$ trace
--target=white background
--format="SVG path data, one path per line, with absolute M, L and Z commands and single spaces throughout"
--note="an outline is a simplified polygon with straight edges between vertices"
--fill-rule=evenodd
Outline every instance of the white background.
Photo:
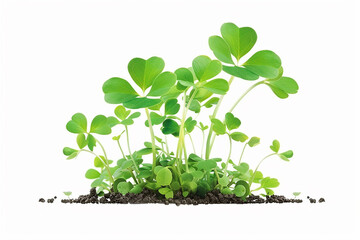
M 359 239 L 360 212 L 359 169 L 359 101 L 359 18 L 357 1 L 154 1 L 73 1 L 2 1 L 1 9 L 1 105 L 0 228 L 1 239 L 94 239 L 100 238 L 161 239 L 199 238 L 216 239 L 226 237 L 252 239 Z M 225 22 L 233 22 L 239 26 L 249 26 L 257 30 L 258 40 L 250 54 L 263 49 L 273 50 L 281 57 L 286 75 L 298 80 L 300 92 L 282 101 L 263 85 L 249 94 L 234 112 L 242 121 L 241 129 L 250 136 L 260 136 L 263 144 L 255 149 L 248 149 L 245 160 L 253 166 L 269 151 L 268 146 L 274 138 L 280 139 L 283 150 L 293 149 L 295 154 L 290 164 L 274 158 L 267 160 L 261 168 L 265 175 L 277 177 L 281 183 L 277 193 L 289 196 L 295 191 L 301 191 L 305 203 L 300 205 L 181 206 L 91 205 L 63 205 L 58 202 L 52 205 L 38 203 L 38 198 L 62 197 L 62 191 L 70 190 L 76 195 L 88 192 L 90 181 L 84 178 L 84 173 L 92 164 L 92 157 L 85 155 L 67 162 L 61 152 L 64 146 L 76 147 L 75 136 L 66 131 L 65 124 L 75 112 L 82 112 L 90 119 L 98 114 L 111 115 L 115 106 L 104 103 L 101 87 L 104 81 L 113 76 L 128 78 L 127 63 L 132 57 L 160 56 L 166 61 L 166 71 L 190 66 L 193 58 L 201 54 L 213 56 L 207 45 L 208 36 L 219 34 L 220 25 Z M 150 139 L 148 133 L 141 122 L 130 128 L 134 149 L 141 147 L 143 141 Z M 222 115 L 238 95 L 252 83 L 237 80 L 223 103 Z M 219 139 L 213 153 L 225 157 L 228 151 L 227 138 Z M 118 158 L 119 152 L 110 137 L 101 137 L 113 159 Z M 306 195 L 316 198 L 325 197 L 326 204 L 309 205 Z M 236 160 L 241 146 L 237 145 L 233 155 Z

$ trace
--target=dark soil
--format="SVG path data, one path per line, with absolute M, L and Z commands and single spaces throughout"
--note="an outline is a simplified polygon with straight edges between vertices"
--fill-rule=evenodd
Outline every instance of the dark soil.
M 207 193 L 203 198 L 196 195 L 185 197 L 179 192 L 171 199 L 166 199 L 158 193 L 152 190 L 144 189 L 142 193 L 138 194 L 130 194 L 123 195 L 119 193 L 107 193 L 101 197 L 96 194 L 95 188 L 91 189 L 89 194 L 85 195 L 81 195 L 75 199 L 62 199 L 61 202 L 64 203 L 97 204 L 152 204 L 156 203 L 165 205 L 174 204 L 178 206 L 182 204 L 185 205 L 212 204 L 250 204 L 273 203 L 302 203 L 302 199 L 289 199 L 283 196 L 275 195 L 263 197 L 254 195 L 249 196 L 244 200 L 232 194 L 231 195 L 223 194 L 216 190 Z M 52 198 L 47 200 L 48 204 L 54 202 L 54 198 Z M 38 202 L 46 202 L 42 197 Z

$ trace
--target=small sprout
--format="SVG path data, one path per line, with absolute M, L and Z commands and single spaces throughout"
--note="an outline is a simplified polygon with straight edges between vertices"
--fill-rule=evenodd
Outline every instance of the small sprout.
M 70 191 L 66 191 L 62 193 L 64 193 L 64 195 L 66 195 L 70 200 L 70 196 L 72 195 L 72 192 Z
M 296 198 L 297 197 L 302 193 L 300 192 L 293 192 L 293 196 Z

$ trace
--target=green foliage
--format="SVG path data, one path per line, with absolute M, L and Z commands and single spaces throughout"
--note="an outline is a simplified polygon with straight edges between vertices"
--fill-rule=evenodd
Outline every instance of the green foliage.
M 248 163 L 241 161 L 247 145 L 252 148 L 260 144 L 260 138 L 254 136 L 249 138 L 242 128 L 247 124 L 242 123 L 234 110 L 238 103 L 255 87 L 263 84 L 268 86 L 276 96 L 283 99 L 298 92 L 299 88 L 294 79 L 283 75 L 284 71 L 280 57 L 275 53 L 269 50 L 254 51 L 253 55 L 245 58 L 257 41 L 257 33 L 251 27 L 239 27 L 232 23 L 226 23 L 221 26 L 219 36 L 215 35 L 209 38 L 209 46 L 218 60 L 202 55 L 195 57 L 191 63 L 191 67 L 180 67 L 173 72 L 164 71 L 165 61 L 157 56 L 148 59 L 134 58 L 128 63 L 129 80 L 118 77 L 111 78 L 104 82 L 102 89 L 106 103 L 116 104 L 113 116 L 97 115 L 89 122 L 83 113 L 75 113 L 66 124 L 66 130 L 76 135 L 76 148 L 64 147 L 63 154 L 69 159 L 74 159 L 81 153 L 91 154 L 94 167 L 86 171 L 85 177 L 92 180 L 90 186 L 96 188 L 97 193 L 111 192 L 120 193 L 124 195 L 129 193 L 138 194 L 145 188 L 153 190 L 167 199 L 174 198 L 179 191 L 185 197 L 196 195 L 204 198 L 208 192 L 216 189 L 225 194 L 233 194 L 244 199 L 255 191 L 263 190 L 267 196 L 274 194 L 274 189 L 280 185 L 276 178 L 266 177 L 259 170 L 260 164 L 269 157 L 274 156 L 288 162 L 293 156 L 293 150 L 280 151 L 280 141 L 274 140 L 270 147 L 272 153 L 263 158 L 253 170 Z M 113 131 L 116 135 L 112 137 L 120 155 L 108 156 L 106 150 L 97 137 L 99 135 L 110 135 Z M 224 98 L 229 91 L 235 93 L 234 104 L 227 113 L 219 117 L 219 110 Z M 252 86 L 242 94 L 238 94 L 238 90 L 232 82 L 236 78 L 254 82 Z M 146 127 L 139 137 L 132 132 L 136 121 L 142 121 Z M 239 162 L 234 164 L 232 148 L 242 148 Z M 222 150 L 212 159 L 209 154 L 214 145 L 219 145 Z M 147 138 L 142 148 L 134 149 L 133 144 L 143 137 Z M 228 81 L 220 77 L 222 72 L 232 75 Z M 208 118 L 200 118 L 209 111 L 213 111 Z M 147 162 L 147 158 L 152 158 L 152 163 Z M 192 137 L 201 133 L 201 137 Z M 130 109 L 140 109 L 135 112 Z M 146 119 L 140 118 L 145 115 Z

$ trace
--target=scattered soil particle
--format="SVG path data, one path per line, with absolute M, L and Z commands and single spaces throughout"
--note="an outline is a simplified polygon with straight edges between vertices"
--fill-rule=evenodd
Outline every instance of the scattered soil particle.
M 39 202 L 44 203 L 45 203 L 45 199 L 44 198 L 40 198 L 39 201 Z
M 89 195 L 81 195 L 77 198 L 73 199 L 62 199 L 61 202 L 64 203 L 97 204 L 146 204 L 151 204 L 158 203 L 167 205 L 171 204 L 175 204 L 176 206 L 185 205 L 214 204 L 247 204 L 280 203 L 299 203 L 304 202 L 300 199 L 289 199 L 284 196 L 277 195 L 267 196 L 265 198 L 255 195 L 251 195 L 244 199 L 237 197 L 233 194 L 223 194 L 218 190 L 214 190 L 208 193 L 203 197 L 195 195 L 189 195 L 187 198 L 183 197 L 181 193 L 175 194 L 174 198 L 169 199 L 165 199 L 164 196 L 155 191 L 144 189 L 142 193 L 136 194 L 129 193 L 125 195 L 118 193 L 107 193 L 100 197 L 96 194 L 96 189 L 92 188 Z
M 312 198 L 309 198 L 310 203 L 316 203 L 316 199 Z
M 54 199 L 57 199 L 57 196 L 54 196 Z
M 317 201 L 320 203 L 325 202 L 325 199 L 323 198 L 321 198 Z
M 47 203 L 53 203 L 54 202 L 54 198 L 49 198 L 51 199 L 47 199 Z

